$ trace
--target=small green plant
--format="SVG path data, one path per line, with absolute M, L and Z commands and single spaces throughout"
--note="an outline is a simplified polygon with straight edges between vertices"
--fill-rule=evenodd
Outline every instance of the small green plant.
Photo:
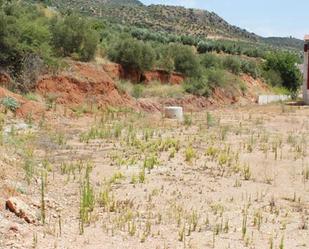
M 37 233 L 34 232 L 33 235 L 33 239 L 32 248 L 37 248 L 38 240 Z
M 154 169 L 155 166 L 159 164 L 159 160 L 158 160 L 157 156 L 153 155 L 149 157 L 147 157 L 145 158 L 143 166 L 145 170 L 146 168 L 149 172 L 153 169 Z
M 269 241 L 270 249 L 274 249 L 274 245 L 273 238 L 272 236 Z
M 262 213 L 259 209 L 256 213 L 255 211 L 254 218 L 254 226 L 257 227 L 257 228 L 259 231 L 261 226 L 262 220 L 263 218 Z
M 48 110 L 55 109 L 56 109 L 56 104 L 57 100 L 59 97 L 60 96 L 56 93 L 48 93 L 46 96 L 46 106 Z
M 251 174 L 252 176 L 251 172 L 251 168 L 250 168 L 249 164 L 245 164 L 247 165 L 244 165 L 243 170 L 243 176 L 246 181 L 247 181 L 251 179 Z
M 131 178 L 131 179 L 130 183 L 134 185 L 138 182 L 138 181 L 137 177 L 134 173 Z
M 169 155 L 168 159 L 170 160 L 175 157 L 176 151 L 176 149 L 174 148 L 172 148 Z
M 178 232 L 178 239 L 180 242 L 184 241 L 185 233 L 185 225 L 182 225 Z
M 38 101 L 38 96 L 34 93 L 30 92 L 26 94 L 25 93 L 25 98 L 32 101 Z
M 279 247 L 279 249 L 284 249 L 284 236 L 282 236 Z
M 308 166 L 304 168 L 303 171 L 303 176 L 305 181 L 308 181 L 309 179 L 309 166 Z
M 191 126 L 192 124 L 192 117 L 191 116 L 186 114 L 185 116 L 184 114 L 184 124 L 187 126 Z
M 215 122 L 214 117 L 210 114 L 212 113 L 207 112 L 206 116 L 207 122 L 207 127 L 209 128 L 213 126 L 214 126 Z
M 223 230 L 226 234 L 227 233 L 229 232 L 229 220 L 226 220 Z
M 35 172 L 35 167 L 34 156 L 34 152 L 33 148 L 29 147 L 25 149 L 23 158 L 24 162 L 23 169 L 24 167 L 25 172 L 25 176 L 28 184 L 30 184 L 33 176 Z
M 248 215 L 247 210 L 244 210 L 243 213 L 242 228 L 242 238 L 244 239 L 247 233 L 247 221 Z
M 239 86 L 240 89 L 242 94 L 244 95 L 247 91 L 247 87 L 245 83 L 243 82 L 241 82 Z
M 6 97 L 2 98 L 2 99 L 0 103 L 4 106 L 5 110 L 6 113 L 9 110 L 13 112 L 17 112 L 16 111 L 20 106 L 19 102 L 14 98 L 10 97 Z
M 197 230 L 196 229 L 198 224 L 199 217 L 196 211 L 193 211 L 191 216 L 190 219 L 190 228 L 193 232 Z
M 139 183 L 144 183 L 146 178 L 145 175 L 145 168 L 143 168 L 139 173 Z
M 223 141 L 226 139 L 229 129 L 229 127 L 227 126 L 222 126 L 221 128 L 220 126 L 219 134 L 220 140 Z
M 44 174 L 42 170 L 41 177 L 41 219 L 44 226 L 45 224 L 45 220 L 46 216 L 45 209 L 45 187 L 46 183 L 45 180 L 46 176 L 45 178 Z
M 5 122 L 5 117 L 1 112 L 0 114 L 0 145 L 4 144 L 3 143 L 3 130 Z
M 143 91 L 144 91 L 144 87 L 142 85 L 138 84 L 136 86 L 135 84 L 132 90 L 132 96 L 137 99 L 142 97 Z
M 90 214 L 93 210 L 95 201 L 94 196 L 94 191 L 92 186 L 90 182 L 90 175 L 91 169 L 90 165 L 87 165 L 84 181 L 81 183 L 80 192 L 81 190 L 80 205 L 80 222 L 79 226 L 80 230 L 80 234 L 84 234 L 84 225 L 90 222 Z
M 110 184 L 113 184 L 118 183 L 123 179 L 126 177 L 120 172 L 116 172 L 111 178 L 109 181 Z
M 196 152 L 193 148 L 191 144 L 190 146 L 186 148 L 185 153 L 185 161 L 189 163 L 191 163 L 193 158 L 197 157 L 196 156 Z
M 128 225 L 128 231 L 130 236 L 134 236 L 136 233 L 137 229 L 134 220 L 133 222 L 129 222 Z

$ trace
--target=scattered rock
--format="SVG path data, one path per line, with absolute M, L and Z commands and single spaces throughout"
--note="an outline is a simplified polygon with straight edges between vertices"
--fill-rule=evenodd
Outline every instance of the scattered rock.
M 37 219 L 36 213 L 24 202 L 18 198 L 16 197 L 10 197 L 6 202 L 6 209 L 7 209 L 14 213 L 20 218 L 25 220 L 26 222 L 31 223 L 35 223 Z

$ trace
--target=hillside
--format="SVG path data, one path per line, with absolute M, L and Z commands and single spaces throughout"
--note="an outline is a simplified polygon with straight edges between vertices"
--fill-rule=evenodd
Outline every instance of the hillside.
M 163 31 L 185 35 L 192 35 L 202 37 L 213 37 L 234 38 L 248 40 L 257 40 L 258 36 L 245 30 L 230 24 L 220 17 L 215 13 L 204 10 L 194 9 L 188 9 L 183 7 L 160 5 L 152 5 L 146 6 L 135 0 L 126 1 L 118 0 L 87 0 L 89 1 L 75 0 L 66 1 L 60 0 L 52 0 L 48 2 L 59 10 L 74 9 L 88 15 L 91 15 L 105 18 L 114 22 L 125 24 L 134 25 L 139 27 L 150 28 L 156 31 Z
M 293 37 L 267 37 L 265 38 L 261 38 L 262 42 L 269 44 L 273 46 L 284 48 L 299 48 L 299 50 L 302 50 L 304 45 L 303 40 L 298 39 Z
M 287 37 L 267 37 L 265 38 L 241 28 L 230 24 L 215 13 L 206 10 L 194 9 L 189 9 L 177 6 L 157 5 L 143 5 L 139 0 L 89 0 L 85 1 L 79 0 L 71 0 L 67 1 L 59 0 L 50 0 L 49 4 L 62 12 L 68 9 L 76 10 L 84 14 L 98 17 L 106 19 L 115 23 L 119 23 L 153 30 L 161 32 L 166 32 L 179 35 L 190 35 L 203 38 L 207 37 L 212 38 L 234 39 L 265 43 L 265 44 L 280 48 L 302 50 L 303 41 L 299 39 Z

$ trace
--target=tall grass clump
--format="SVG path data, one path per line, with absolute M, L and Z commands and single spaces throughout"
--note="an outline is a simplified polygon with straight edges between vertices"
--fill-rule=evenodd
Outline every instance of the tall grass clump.
M 84 234 L 84 225 L 90 222 L 90 215 L 94 208 L 95 200 L 94 191 L 92 186 L 90 182 L 90 178 L 91 166 L 87 165 L 86 171 L 85 173 L 85 177 L 81 184 L 80 189 L 80 222 L 79 226 L 80 230 L 80 234 Z

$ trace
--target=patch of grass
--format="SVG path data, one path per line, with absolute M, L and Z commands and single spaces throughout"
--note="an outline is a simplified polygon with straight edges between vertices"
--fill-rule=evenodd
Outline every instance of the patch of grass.
M 290 95 L 290 91 L 287 89 L 283 87 L 277 86 L 272 86 L 274 87 L 270 87 L 272 88 L 270 89 L 273 94 L 280 95 Z
M 147 85 L 139 84 L 134 84 L 128 81 L 118 81 L 117 83 L 117 87 L 120 92 L 129 94 L 130 95 L 136 98 L 149 98 L 153 97 L 166 98 L 179 98 L 183 96 L 184 96 L 185 91 L 182 85 L 178 85 L 164 84 L 156 81 L 148 83 Z
M 192 124 L 192 116 L 190 115 L 186 115 L 188 114 L 184 115 L 184 124 L 187 126 L 191 126 Z
M 185 151 L 185 161 L 189 163 L 191 163 L 193 158 L 197 157 L 196 152 L 192 146 L 193 145 L 191 145 L 187 147 Z
M 4 106 L 6 113 L 9 110 L 13 112 L 17 112 L 15 111 L 20 107 L 20 103 L 14 98 L 10 97 L 5 97 L 1 99 L 0 104 L 2 104 Z
M 137 99 L 142 97 L 143 96 L 143 92 L 145 88 L 142 84 L 135 84 L 132 89 L 131 96 L 132 96 Z
M 31 101 L 38 101 L 38 95 L 34 93 L 30 92 L 28 94 L 27 92 L 24 96 L 25 98 Z
M 80 189 L 81 194 L 80 199 L 80 222 L 79 226 L 80 230 L 80 234 L 84 234 L 84 225 L 90 222 L 90 215 L 94 208 L 95 200 L 94 190 L 90 182 L 90 173 L 92 169 L 91 165 L 87 165 L 87 166 L 84 179 L 81 184 Z

